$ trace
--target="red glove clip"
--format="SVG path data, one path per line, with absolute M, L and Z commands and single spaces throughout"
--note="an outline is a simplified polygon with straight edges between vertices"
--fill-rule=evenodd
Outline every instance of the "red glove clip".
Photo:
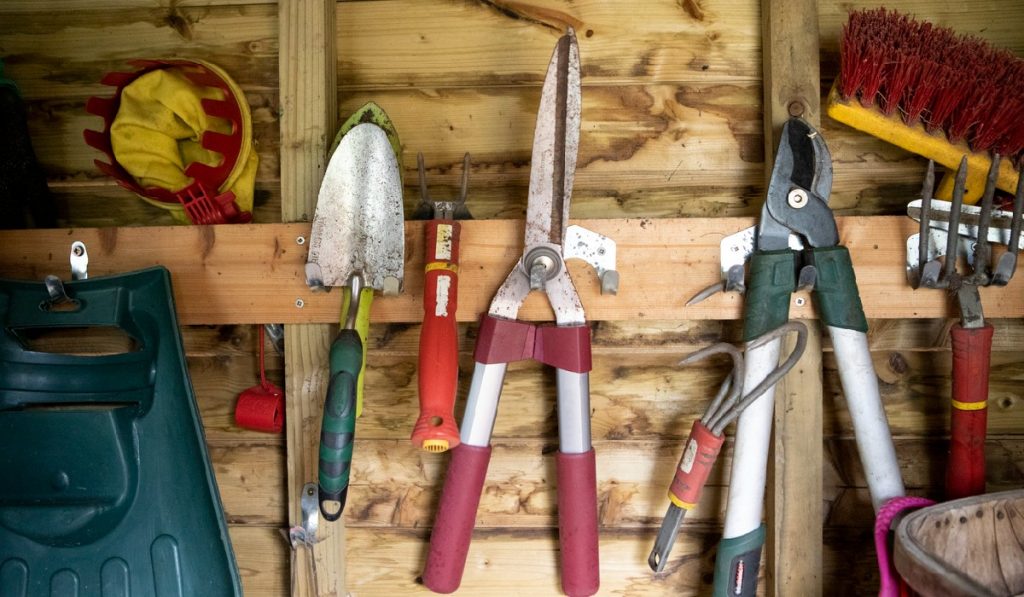
M 284 413 L 285 407 L 283 390 L 268 381 L 260 385 L 249 388 L 241 393 L 236 404 L 235 415 L 235 421 L 238 426 L 257 431 L 280 433 L 283 429 Z

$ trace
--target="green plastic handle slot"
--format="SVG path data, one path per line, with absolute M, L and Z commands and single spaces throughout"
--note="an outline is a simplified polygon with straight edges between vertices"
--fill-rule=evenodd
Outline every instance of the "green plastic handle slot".
M 869 330 L 859 294 L 855 274 L 848 249 L 842 246 L 812 249 L 814 264 L 817 270 L 817 277 L 813 297 L 822 320 L 828 326 L 853 330 L 865 333 Z
M 361 353 L 361 361 L 356 384 L 356 406 L 355 417 L 361 417 L 363 406 L 365 367 L 367 350 L 367 341 L 370 319 L 370 312 L 374 296 L 373 288 L 362 288 L 360 295 L 360 301 L 355 323 L 355 329 L 362 344 Z M 342 325 L 344 325 L 345 314 L 347 314 L 351 295 L 351 291 L 347 286 L 344 290 L 342 308 Z M 332 365 L 332 373 L 335 371 Z
M 790 295 L 796 290 L 796 253 L 790 250 L 757 252 L 752 255 L 750 265 L 750 273 L 744 306 L 744 341 L 749 342 L 785 324 L 789 319 Z
M 760 561 L 766 534 L 766 528 L 763 524 L 757 529 L 739 537 L 723 539 L 719 544 L 715 565 L 713 592 L 714 597 L 752 597 L 756 594 Z
M 363 343 L 356 331 L 351 329 L 341 329 L 330 348 L 330 369 L 331 375 L 325 400 L 319 451 L 319 502 L 322 515 L 329 521 L 337 520 L 344 510 L 350 475 L 356 415 L 356 383 L 363 364 Z M 338 510 L 327 510 L 324 502 L 339 502 Z

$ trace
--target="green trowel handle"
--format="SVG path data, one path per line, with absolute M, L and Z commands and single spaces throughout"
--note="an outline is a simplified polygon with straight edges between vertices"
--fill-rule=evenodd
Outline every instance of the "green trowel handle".
M 742 536 L 724 539 L 719 544 L 715 567 L 713 591 L 714 597 L 751 597 L 756 594 L 761 553 L 765 540 L 766 528 L 762 523 L 760 527 Z
M 367 341 L 370 319 L 370 312 L 374 296 L 372 288 L 362 288 L 355 323 L 355 328 L 361 341 L 361 363 L 358 373 L 356 388 L 356 409 L 355 416 L 360 418 L 363 408 L 364 380 L 367 346 Z M 352 291 L 347 287 L 344 290 L 342 309 L 342 320 L 340 324 L 344 325 Z M 332 362 L 332 375 L 335 370 Z
M 331 375 L 326 397 L 321 431 L 319 455 L 319 500 L 321 513 L 327 521 L 334 521 L 340 517 L 345 505 L 350 475 L 356 414 L 356 382 L 363 363 L 363 343 L 355 329 L 342 329 L 332 343 L 330 351 L 330 367 Z M 337 510 L 329 511 L 325 506 L 325 502 L 339 502 Z

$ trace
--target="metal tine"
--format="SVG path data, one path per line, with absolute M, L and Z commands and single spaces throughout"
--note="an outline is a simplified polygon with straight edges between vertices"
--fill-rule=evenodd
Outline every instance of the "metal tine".
M 914 285 L 915 290 L 923 283 L 925 267 L 928 260 L 928 253 L 930 237 L 929 233 L 930 217 L 930 206 L 933 196 L 935 177 L 935 168 L 933 160 L 929 160 L 924 183 L 922 189 L 922 199 L 919 238 L 918 265 L 918 277 Z
M 426 181 L 425 169 L 423 153 L 421 152 L 417 152 L 418 176 L 420 187 L 420 191 L 421 201 L 424 203 L 428 203 L 431 201 Z
M 806 348 L 808 331 L 806 325 L 798 321 L 790 321 L 753 341 L 747 344 L 747 351 L 756 348 L 782 337 L 792 332 L 796 332 L 798 336 L 794 348 L 782 364 L 774 369 L 749 393 L 736 403 L 734 407 L 724 412 L 712 422 L 709 428 L 713 433 L 720 435 L 725 428 L 741 414 L 743 410 L 757 399 L 765 392 L 779 382 L 796 364 L 802 356 Z
M 949 214 L 949 223 L 944 268 L 938 284 L 948 287 L 955 273 L 958 250 L 959 235 L 955 232 L 959 230 L 959 224 L 966 184 L 967 164 L 967 157 L 964 156 L 957 171 L 953 193 L 952 203 Z
M 998 286 L 1005 286 L 1013 276 L 1016 268 L 1022 224 L 1022 217 L 1024 217 L 1024 166 L 1019 172 L 1013 207 L 1011 229 L 1007 252 L 1001 255 L 994 272 L 992 283 Z
M 971 279 L 975 284 L 984 286 L 990 282 L 990 265 L 992 250 L 988 235 L 991 224 L 994 197 L 999 171 L 1000 156 L 995 153 L 991 163 L 981 204 L 977 240 L 974 245 L 974 261 Z
M 765 392 L 774 385 L 795 367 L 807 348 L 807 326 L 799 322 L 787 322 L 752 342 L 745 345 L 748 350 L 761 347 L 782 337 L 791 332 L 797 332 L 797 343 L 793 350 L 778 367 L 774 369 L 749 393 L 734 401 L 725 403 L 714 416 L 710 417 L 706 426 L 716 435 L 721 435 L 730 424 L 738 418 L 740 414 Z
M 728 354 L 733 361 L 733 368 L 729 376 L 721 386 L 715 398 L 707 410 L 704 419 L 708 418 L 724 404 L 726 408 L 737 400 L 743 388 L 743 378 L 745 371 L 742 352 L 732 344 L 721 342 L 692 353 L 679 361 L 678 365 L 689 365 L 703 360 L 718 354 Z
M 467 198 L 468 190 L 468 181 L 470 165 L 470 152 L 465 152 L 463 160 L 463 170 L 460 191 L 457 202 L 459 204 L 464 204 Z

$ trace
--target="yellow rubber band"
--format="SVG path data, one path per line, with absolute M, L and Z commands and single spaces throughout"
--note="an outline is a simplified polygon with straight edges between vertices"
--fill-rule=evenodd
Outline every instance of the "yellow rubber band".
M 694 508 L 695 504 L 684 502 L 678 498 L 671 492 L 669 492 L 668 496 L 673 504 L 681 509 L 690 510 Z
M 458 273 L 458 265 L 448 262 L 431 262 L 425 265 L 425 273 L 437 270 L 441 270 L 450 271 L 454 273 Z
M 955 400 L 951 400 L 953 408 L 965 411 L 975 411 L 987 408 L 987 401 L 969 402 L 962 402 Z

